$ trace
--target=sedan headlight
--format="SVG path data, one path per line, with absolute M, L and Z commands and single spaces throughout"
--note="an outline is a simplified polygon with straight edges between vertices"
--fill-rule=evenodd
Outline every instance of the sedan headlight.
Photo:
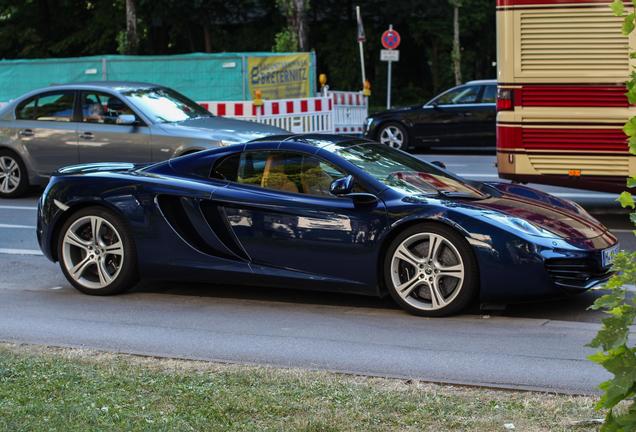
M 506 215 L 499 213 L 486 213 L 485 216 L 490 219 L 529 235 L 546 238 L 560 238 L 559 236 L 522 218 Z
M 370 117 L 366 119 L 366 129 L 364 130 L 369 130 L 371 126 L 375 119 L 371 117 Z

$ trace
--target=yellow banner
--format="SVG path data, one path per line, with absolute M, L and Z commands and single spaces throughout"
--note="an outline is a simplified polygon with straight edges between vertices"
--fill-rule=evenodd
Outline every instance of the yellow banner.
M 311 97 L 310 90 L 310 68 L 311 62 L 309 53 L 301 53 L 300 54 L 263 57 L 248 57 L 247 63 L 248 71 L 248 85 L 250 97 L 254 98 L 256 90 L 261 90 L 262 98 L 270 100 L 275 99 L 281 99 Z

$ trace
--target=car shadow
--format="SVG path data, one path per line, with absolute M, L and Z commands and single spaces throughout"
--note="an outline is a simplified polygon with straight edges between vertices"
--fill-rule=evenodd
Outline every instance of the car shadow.
M 358 295 L 329 292 L 310 291 L 279 288 L 219 285 L 160 281 L 146 281 L 136 286 L 133 292 L 138 293 L 157 293 L 195 297 L 266 301 L 340 307 L 394 310 L 400 310 L 399 306 L 388 296 L 381 298 Z M 518 318 L 523 318 L 598 323 L 604 316 L 602 312 L 587 310 L 594 300 L 605 293 L 601 290 L 592 290 L 585 293 L 559 300 L 509 305 L 504 308 L 484 309 L 476 302 L 470 305 L 464 313 L 468 315 L 485 315 Z

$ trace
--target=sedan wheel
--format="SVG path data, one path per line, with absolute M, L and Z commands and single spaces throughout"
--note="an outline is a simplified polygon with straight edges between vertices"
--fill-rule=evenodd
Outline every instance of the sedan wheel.
M 12 153 L 7 151 L 2 151 L 0 154 L 0 197 L 16 197 L 20 195 L 26 190 L 27 186 L 26 170 L 20 159 Z
M 400 126 L 396 124 L 388 124 L 382 128 L 379 134 L 379 139 L 380 143 L 397 149 L 405 149 L 407 142 L 407 138 L 405 130 Z
M 131 286 L 135 278 L 133 252 L 130 236 L 127 234 L 125 226 L 116 217 L 106 210 L 94 208 L 79 212 L 67 222 L 63 228 L 60 243 L 60 263 L 63 271 L 68 280 L 80 291 L 90 294 L 112 294 L 123 291 Z
M 422 229 L 409 230 L 398 237 L 392 245 L 385 268 L 388 272 L 387 283 L 390 293 L 397 302 L 408 311 L 419 315 L 436 316 L 451 314 L 459 311 L 471 300 L 475 282 L 475 266 L 471 252 L 461 237 L 447 228 L 431 225 Z

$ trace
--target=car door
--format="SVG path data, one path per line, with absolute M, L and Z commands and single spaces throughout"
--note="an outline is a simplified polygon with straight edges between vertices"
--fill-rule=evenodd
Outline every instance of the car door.
M 49 175 L 57 169 L 67 165 L 77 164 L 79 160 L 77 142 L 77 124 L 74 120 L 74 108 L 75 92 L 71 90 L 45 92 L 29 98 L 17 105 L 15 115 L 15 129 L 21 143 L 28 153 L 34 169 L 40 175 Z
M 474 108 L 474 112 L 473 116 L 476 121 L 477 135 L 475 145 L 477 146 L 490 147 L 494 148 L 496 145 L 496 99 L 497 85 L 495 83 L 484 85 L 478 105 Z
M 80 95 L 80 112 L 81 122 L 78 128 L 78 138 L 79 158 L 81 163 L 100 162 L 124 162 L 143 163 L 152 161 L 151 146 L 151 136 L 149 127 L 139 118 L 133 110 L 118 97 L 108 93 L 96 91 L 82 91 Z M 119 115 L 134 115 L 136 119 L 135 124 L 118 124 Z
M 382 201 L 371 207 L 356 207 L 350 198 L 332 196 L 329 192 L 330 182 L 347 174 L 319 157 L 300 152 L 273 150 L 248 150 L 220 162 L 214 172 L 231 182 L 227 188 L 217 190 L 212 196 L 213 208 L 207 211 L 219 212 L 227 222 L 229 228 L 249 258 L 256 272 L 274 274 L 276 269 L 288 274 L 300 273 L 313 275 L 316 280 L 341 281 L 350 290 L 357 285 L 362 292 L 378 281 L 375 269 L 377 264 L 376 243 L 386 223 L 386 212 Z
M 419 141 L 426 145 L 455 146 L 472 146 L 479 141 L 479 116 L 475 114 L 479 109 L 479 99 L 482 87 L 481 85 L 464 85 L 452 89 L 442 94 L 422 107 L 420 116 L 414 123 L 415 130 Z

